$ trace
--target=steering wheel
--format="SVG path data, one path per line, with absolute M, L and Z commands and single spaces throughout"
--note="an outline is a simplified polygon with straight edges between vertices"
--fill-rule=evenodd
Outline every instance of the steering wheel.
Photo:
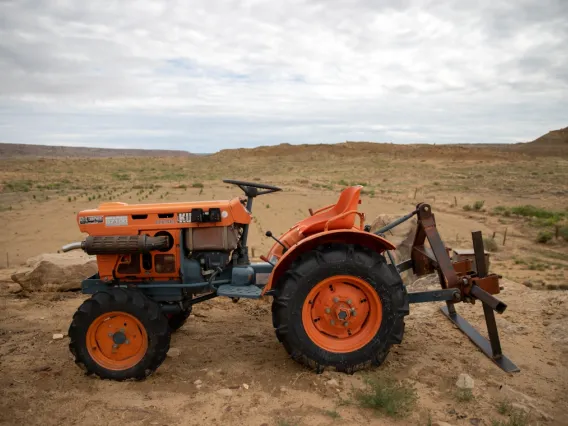
M 239 186 L 243 191 L 247 197 L 253 198 L 260 195 L 263 195 L 275 192 L 282 191 L 282 189 L 278 187 L 264 184 L 241 181 L 237 180 L 226 179 L 222 182 Z

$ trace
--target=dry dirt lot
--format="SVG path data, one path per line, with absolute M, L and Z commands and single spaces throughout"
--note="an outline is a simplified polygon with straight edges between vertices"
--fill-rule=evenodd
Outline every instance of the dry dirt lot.
M 376 145 L 351 143 L 332 146 L 298 147 L 290 146 L 228 151 L 205 157 L 159 158 L 13 158 L 0 160 L 0 268 L 0 349 L 0 424 L 207 424 L 278 425 L 376 424 L 425 425 L 441 421 L 454 425 L 513 424 L 503 408 L 506 402 L 530 411 L 524 424 L 568 425 L 568 291 L 568 244 L 565 239 L 568 191 L 568 159 L 562 156 L 538 157 L 487 148 Z M 403 343 L 394 348 L 383 367 L 350 376 L 333 372 L 316 375 L 290 360 L 275 338 L 271 324 L 269 302 L 214 300 L 196 306 L 189 322 L 172 338 L 172 347 L 179 349 L 178 356 L 169 357 L 153 376 L 142 382 L 115 383 L 84 376 L 71 360 L 66 340 L 52 340 L 52 333 L 66 332 L 71 316 L 85 297 L 74 293 L 21 293 L 9 275 L 30 256 L 55 251 L 63 244 L 80 239 L 74 214 L 107 200 L 137 203 L 219 199 L 240 195 L 238 189 L 221 183 L 222 177 L 260 181 L 284 187 L 284 192 L 259 198 L 252 211 L 256 216 L 249 243 L 257 257 L 271 247 L 264 231 L 282 232 L 307 214 L 307 210 L 332 203 L 346 184 L 365 184 L 362 208 L 370 221 L 380 213 L 405 214 L 419 201 L 431 202 L 443 237 L 451 247 L 470 247 L 470 231 L 480 230 L 494 241 L 491 270 L 504 276 L 502 298 L 510 307 L 499 319 L 504 350 L 521 368 L 521 373 L 507 374 L 498 369 L 443 317 L 436 304 L 412 305 Z M 391 418 L 358 406 L 355 394 L 365 387 L 365 379 L 391 376 L 418 393 L 417 402 L 404 418 Z M 460 373 L 467 373 L 476 381 L 471 399 L 457 395 L 455 381 Z M 483 325 L 480 305 L 457 307 L 472 324 Z M 411 285 L 409 290 L 430 286 L 428 279 Z

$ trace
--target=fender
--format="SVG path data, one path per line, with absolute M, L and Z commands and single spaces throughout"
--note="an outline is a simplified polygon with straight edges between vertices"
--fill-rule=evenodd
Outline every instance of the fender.
M 262 293 L 264 296 L 272 287 L 298 256 L 320 245 L 324 244 L 337 242 L 347 244 L 358 244 L 369 248 L 379 253 L 389 250 L 393 250 L 397 248 L 389 241 L 375 234 L 355 229 L 345 230 L 347 229 L 340 229 L 312 235 L 302 240 L 286 251 L 275 266 Z

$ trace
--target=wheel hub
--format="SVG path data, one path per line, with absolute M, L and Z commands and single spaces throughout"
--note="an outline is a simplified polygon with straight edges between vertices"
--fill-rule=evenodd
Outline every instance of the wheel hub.
M 344 353 L 356 350 L 369 343 L 379 330 L 382 319 L 382 304 L 376 291 L 369 283 L 358 277 L 347 275 L 338 275 L 326 279 L 315 285 L 309 293 L 302 309 L 302 321 L 306 332 L 313 342 L 324 349 L 334 352 Z
M 110 335 L 112 335 L 112 338 L 115 344 L 120 345 L 124 343 L 128 343 L 126 336 L 123 331 L 120 331 Z
M 312 303 L 311 316 L 315 326 L 319 331 L 335 338 L 346 338 L 358 332 L 359 332 L 369 313 L 369 305 L 366 299 L 365 293 L 347 280 L 345 281 L 336 280 L 336 281 L 322 289 Z
M 148 346 L 148 340 L 145 328 L 139 320 L 132 315 L 125 312 L 109 312 L 98 317 L 90 326 L 87 332 L 87 342 L 89 354 L 98 363 L 106 368 L 113 370 L 121 370 L 129 368 L 137 364 L 144 356 Z

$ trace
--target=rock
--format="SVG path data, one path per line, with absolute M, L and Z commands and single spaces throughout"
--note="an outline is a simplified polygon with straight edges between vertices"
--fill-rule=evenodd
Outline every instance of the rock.
M 280 388 L 280 392 L 284 393 L 288 392 L 288 389 L 285 387 L 283 386 Z
M 167 354 L 168 357 L 172 357 L 173 358 L 177 357 L 181 355 L 181 350 L 178 348 L 170 348 Z
M 53 334 L 52 339 L 55 340 L 60 340 L 64 338 L 64 334 L 60 333 L 55 333 L 57 334 Z
M 58 292 L 80 290 L 81 286 L 81 281 L 97 272 L 97 264 L 95 260 L 83 253 L 73 252 L 69 253 L 57 254 L 52 253 L 44 254 L 28 259 L 25 268 L 17 271 L 11 276 L 12 280 L 17 283 L 26 291 L 54 291 Z
M 442 421 L 437 421 L 432 423 L 432 426 L 454 426 L 449 423 Z
M 338 387 L 339 385 L 338 381 L 335 379 L 331 379 L 326 382 L 326 385 L 331 386 L 333 386 Z
M 202 384 L 202 380 L 198 379 L 193 382 L 195 385 L 200 385 Z
M 247 390 L 249 389 L 249 385 L 245 383 L 244 384 L 243 382 L 242 387 Z
M 474 380 L 468 374 L 462 373 L 461 373 L 458 378 L 456 382 L 456 386 L 461 389 L 473 389 L 474 387 Z
M 218 389 L 216 393 L 220 395 L 225 397 L 229 397 L 232 396 L 233 393 L 232 390 L 227 388 L 222 388 L 224 389 Z
M 386 233 L 385 238 L 390 241 L 397 247 L 392 253 L 397 263 L 405 260 L 410 257 L 411 249 L 417 227 L 417 223 L 416 219 L 411 219 L 392 229 Z M 404 213 L 399 215 L 379 214 L 371 224 L 371 232 L 375 232 L 382 227 L 403 216 Z M 415 278 L 411 271 L 403 272 L 403 281 L 407 284 L 411 283 Z
M 196 385 L 196 389 L 201 389 L 202 387 L 202 385 L 200 384 L 198 385 Z

